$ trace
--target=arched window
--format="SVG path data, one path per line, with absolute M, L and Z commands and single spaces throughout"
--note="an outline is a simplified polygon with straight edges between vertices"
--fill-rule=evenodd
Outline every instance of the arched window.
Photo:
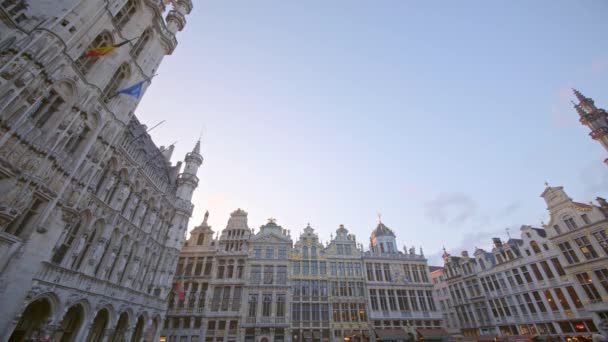
M 312 258 L 316 258 L 317 256 L 317 250 L 316 246 L 312 246 L 311 249 L 311 256 Z
M 303 258 L 308 258 L 308 248 L 307 246 L 303 246 L 302 251 Z
M 568 228 L 571 230 L 578 228 L 576 223 L 573 219 L 573 218 L 569 216 L 565 216 L 564 215 L 563 220 Z
M 104 89 L 103 94 L 104 101 L 107 103 L 115 94 L 119 87 L 130 75 L 130 68 L 127 63 L 123 63 L 116 71 Z
M 77 66 L 82 73 L 86 75 L 92 68 L 94 64 L 95 64 L 99 57 L 88 57 L 87 53 L 89 49 L 94 48 L 105 46 L 110 46 L 114 44 L 112 36 L 109 32 L 105 31 L 97 36 L 91 43 L 78 59 L 76 63 Z
M 535 254 L 541 253 L 541 250 L 536 241 L 534 241 L 534 240 L 530 242 L 530 245 L 533 250 Z
M 67 252 L 72 246 L 83 224 L 83 220 L 81 219 L 76 222 L 72 223 L 64 240 L 64 241 L 54 254 L 52 258 L 52 262 L 59 264 L 61 264 Z
M 113 21 L 118 28 L 123 28 L 128 22 L 132 18 L 136 11 L 136 0 L 128 0 L 126 3 L 114 17 Z
M 133 49 L 133 55 L 136 59 L 139 56 L 147 44 L 150 39 L 151 39 L 152 31 L 150 28 L 147 28 L 142 34 L 135 45 Z
M 80 253 L 74 260 L 72 264 L 72 269 L 78 270 L 81 266 L 83 261 L 86 257 L 91 246 L 92 245 L 96 235 L 96 229 L 93 229 L 90 233 L 86 239 L 85 244 Z

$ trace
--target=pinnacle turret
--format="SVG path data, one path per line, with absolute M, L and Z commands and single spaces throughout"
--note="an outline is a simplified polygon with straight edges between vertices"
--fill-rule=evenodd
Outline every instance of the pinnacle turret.
M 193 147 L 192 153 L 195 153 L 200 155 L 200 142 L 201 144 L 200 137 L 199 139 L 196 143 L 194 149 Z

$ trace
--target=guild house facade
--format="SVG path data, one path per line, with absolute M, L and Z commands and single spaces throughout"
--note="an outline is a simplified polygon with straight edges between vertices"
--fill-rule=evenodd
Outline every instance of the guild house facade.
M 446 333 L 441 327 L 441 315 L 433 296 L 431 278 L 425 257 L 413 249 L 398 251 L 394 232 L 380 222 L 372 232 L 368 252 L 342 224 L 324 245 L 309 224 L 296 240 L 272 218 L 256 231 L 248 226 L 246 212 L 239 209 L 231 214 L 226 227 L 218 238 L 207 222 L 207 216 L 202 224 L 194 229 L 183 247 L 174 280 L 174 288 L 183 288 L 185 295 L 170 295 L 169 308 L 160 340 L 171 342 L 218 342 L 245 341 L 250 342 L 347 341 L 409 340 L 423 336 L 442 339 Z

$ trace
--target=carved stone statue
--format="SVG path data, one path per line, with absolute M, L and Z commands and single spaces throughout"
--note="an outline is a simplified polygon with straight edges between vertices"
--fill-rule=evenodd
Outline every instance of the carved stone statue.
M 412 246 L 409 250 L 409 254 L 411 255 L 415 255 L 415 247 Z
M 105 271 L 104 278 L 108 278 L 110 274 L 108 273 L 111 271 L 111 267 L 117 255 L 118 250 L 119 249 L 115 247 L 111 249 L 111 253 L 108 258 L 106 265 Z
M 22 70 L 23 66 L 25 63 L 25 61 L 21 59 L 17 59 L 12 62 L 11 63 L 8 68 L 5 69 L 0 75 L 3 78 L 9 80 L 11 79 Z
M 129 194 L 130 190 L 129 186 L 126 184 L 122 184 L 118 186 L 120 187 L 116 199 L 116 208 L 121 208 L 124 202 L 127 198 Z
M 104 187 L 100 196 L 101 199 L 105 199 L 108 195 L 111 190 L 114 186 L 116 182 L 117 179 L 116 178 L 114 175 L 110 175 Z
M 96 247 L 94 251 L 91 259 L 92 259 L 94 264 L 99 261 L 101 257 L 103 254 L 105 248 L 105 244 L 103 240 L 100 240 Z
M 140 264 L 140 260 L 139 258 L 135 258 L 134 261 L 133 266 L 132 266 L 129 278 L 132 279 L 133 279 L 136 277 L 139 270 Z
M 75 256 L 79 255 L 84 247 L 84 246 L 86 242 L 87 234 L 82 234 L 78 242 L 78 243 L 74 249 L 73 254 Z

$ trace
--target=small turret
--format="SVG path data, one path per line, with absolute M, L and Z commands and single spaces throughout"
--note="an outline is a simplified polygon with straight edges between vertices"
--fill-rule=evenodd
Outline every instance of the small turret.
M 175 7 L 171 10 L 170 10 L 166 17 L 167 26 L 170 32 L 174 34 L 180 31 L 184 28 L 186 24 L 186 20 L 185 16 L 190 14 L 193 6 L 191 0 L 178 0 L 173 2 Z
M 203 158 L 200 154 L 200 140 L 198 140 L 192 152 L 186 154 L 185 161 L 185 166 L 183 171 L 178 178 L 178 185 L 177 196 L 184 200 L 190 201 L 192 197 L 192 194 L 198 185 L 198 181 L 197 172 L 203 162 Z
M 573 102 L 573 105 L 580 117 L 579 121 L 591 130 L 590 135 L 592 139 L 596 140 L 608 151 L 608 114 L 604 109 L 596 107 L 592 99 L 584 96 L 582 93 L 573 88 L 573 92 L 579 104 Z M 608 164 L 608 158 L 604 162 Z

